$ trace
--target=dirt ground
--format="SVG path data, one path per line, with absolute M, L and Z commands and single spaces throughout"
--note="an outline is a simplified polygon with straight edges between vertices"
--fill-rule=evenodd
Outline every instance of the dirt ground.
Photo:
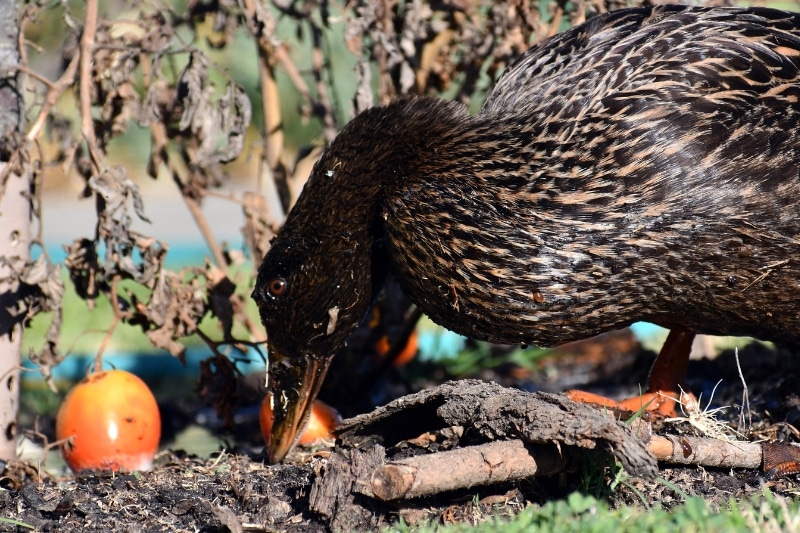
M 473 522 L 491 514 L 512 515 L 528 505 L 538 505 L 578 490 L 606 499 L 612 507 L 647 504 L 669 508 L 682 503 L 683 495 L 653 478 L 630 477 L 611 492 L 607 484 L 618 473 L 610 454 L 601 446 L 591 452 L 608 460 L 585 462 L 550 475 L 512 481 L 497 481 L 480 487 L 457 488 L 430 496 L 383 501 L 339 480 L 363 467 L 355 454 L 380 449 L 377 463 L 462 448 L 512 436 L 467 420 L 442 422 L 443 395 L 423 397 L 418 403 L 400 403 L 384 422 L 353 423 L 334 449 L 323 447 L 295 450 L 286 465 L 268 465 L 256 438 L 243 440 L 206 460 L 173 449 L 158 455 L 153 471 L 133 474 L 86 473 L 61 479 L 40 473 L 34 464 L 8 463 L 0 465 L 0 517 L 19 523 L 0 522 L 0 531 L 198 531 L 202 532 L 373 530 L 402 518 L 409 524 L 428 520 L 437 523 Z M 636 383 L 644 382 L 653 354 L 642 350 L 626 333 L 577 347 L 571 354 L 542 362 L 538 370 L 531 371 L 508 363 L 483 372 L 477 378 L 524 390 L 558 390 L 588 383 L 587 387 L 622 396 L 636 392 Z M 793 350 L 753 344 L 739 352 L 739 361 L 749 394 L 750 439 L 764 438 L 789 443 L 798 441 L 800 357 Z M 758 469 L 660 465 L 656 475 L 684 493 L 698 496 L 723 509 L 731 497 L 739 499 L 760 495 L 764 484 L 778 494 L 794 493 L 799 489 L 797 474 L 767 476 Z M 733 352 L 725 352 L 713 359 L 691 361 L 686 386 L 707 399 L 716 383 L 722 380 L 714 395 L 714 406 L 732 406 L 718 415 L 737 427 L 743 390 Z M 398 397 L 450 378 L 438 367 L 413 363 L 408 370 L 386 372 L 374 386 Z M 493 424 L 504 416 L 482 415 L 478 410 L 502 395 L 491 389 L 469 405 L 469 390 L 452 403 L 467 401 L 462 411 L 489 418 Z M 699 435 L 691 424 L 655 422 L 652 427 L 657 434 Z M 484 385 L 472 380 L 469 386 L 479 389 Z

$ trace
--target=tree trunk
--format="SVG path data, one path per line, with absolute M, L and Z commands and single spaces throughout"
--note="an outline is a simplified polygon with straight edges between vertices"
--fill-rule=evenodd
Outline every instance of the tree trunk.
M 0 306 L 7 308 L 15 304 L 11 285 L 13 276 L 11 264 L 22 265 L 29 257 L 30 227 L 31 211 L 29 197 L 31 189 L 30 175 L 16 175 L 13 167 L 22 167 L 18 158 L 9 173 L 7 167 L 19 148 L 23 123 L 23 101 L 17 82 L 17 68 L 20 58 L 17 46 L 19 30 L 15 0 L 0 0 L 0 176 L 8 176 L 0 179 Z M 6 332 L 0 338 L 0 459 L 8 460 L 16 456 L 17 416 L 19 393 L 19 367 L 22 332 L 22 324 L 18 321 L 13 324 L 0 324 L 0 331 Z M 0 316 L 8 317 L 8 314 L 0 312 Z

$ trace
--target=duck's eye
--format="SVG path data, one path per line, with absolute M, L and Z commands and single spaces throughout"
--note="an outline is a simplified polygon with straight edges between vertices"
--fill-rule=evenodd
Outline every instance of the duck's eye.
M 282 295 L 286 290 L 288 284 L 286 280 L 282 277 L 278 277 L 271 280 L 268 285 L 268 290 L 271 296 L 278 297 Z

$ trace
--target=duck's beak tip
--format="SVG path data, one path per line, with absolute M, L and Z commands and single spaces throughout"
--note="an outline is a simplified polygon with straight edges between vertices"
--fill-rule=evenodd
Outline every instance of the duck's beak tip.
M 272 394 L 273 422 L 268 449 L 268 456 L 270 464 L 276 464 L 284 460 L 299 438 L 307 423 L 315 400 L 331 361 L 331 357 L 317 357 L 310 355 L 288 358 L 270 349 L 269 356 L 269 388 Z

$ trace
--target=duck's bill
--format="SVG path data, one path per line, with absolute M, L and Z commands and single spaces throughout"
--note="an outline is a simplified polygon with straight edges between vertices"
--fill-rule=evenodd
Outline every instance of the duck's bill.
M 270 349 L 269 354 L 269 380 L 268 387 L 272 394 L 273 423 L 269 445 L 269 461 L 274 464 L 282 461 L 293 447 L 307 424 L 314 403 L 331 361 L 330 357 L 317 358 L 310 355 L 289 358 Z

